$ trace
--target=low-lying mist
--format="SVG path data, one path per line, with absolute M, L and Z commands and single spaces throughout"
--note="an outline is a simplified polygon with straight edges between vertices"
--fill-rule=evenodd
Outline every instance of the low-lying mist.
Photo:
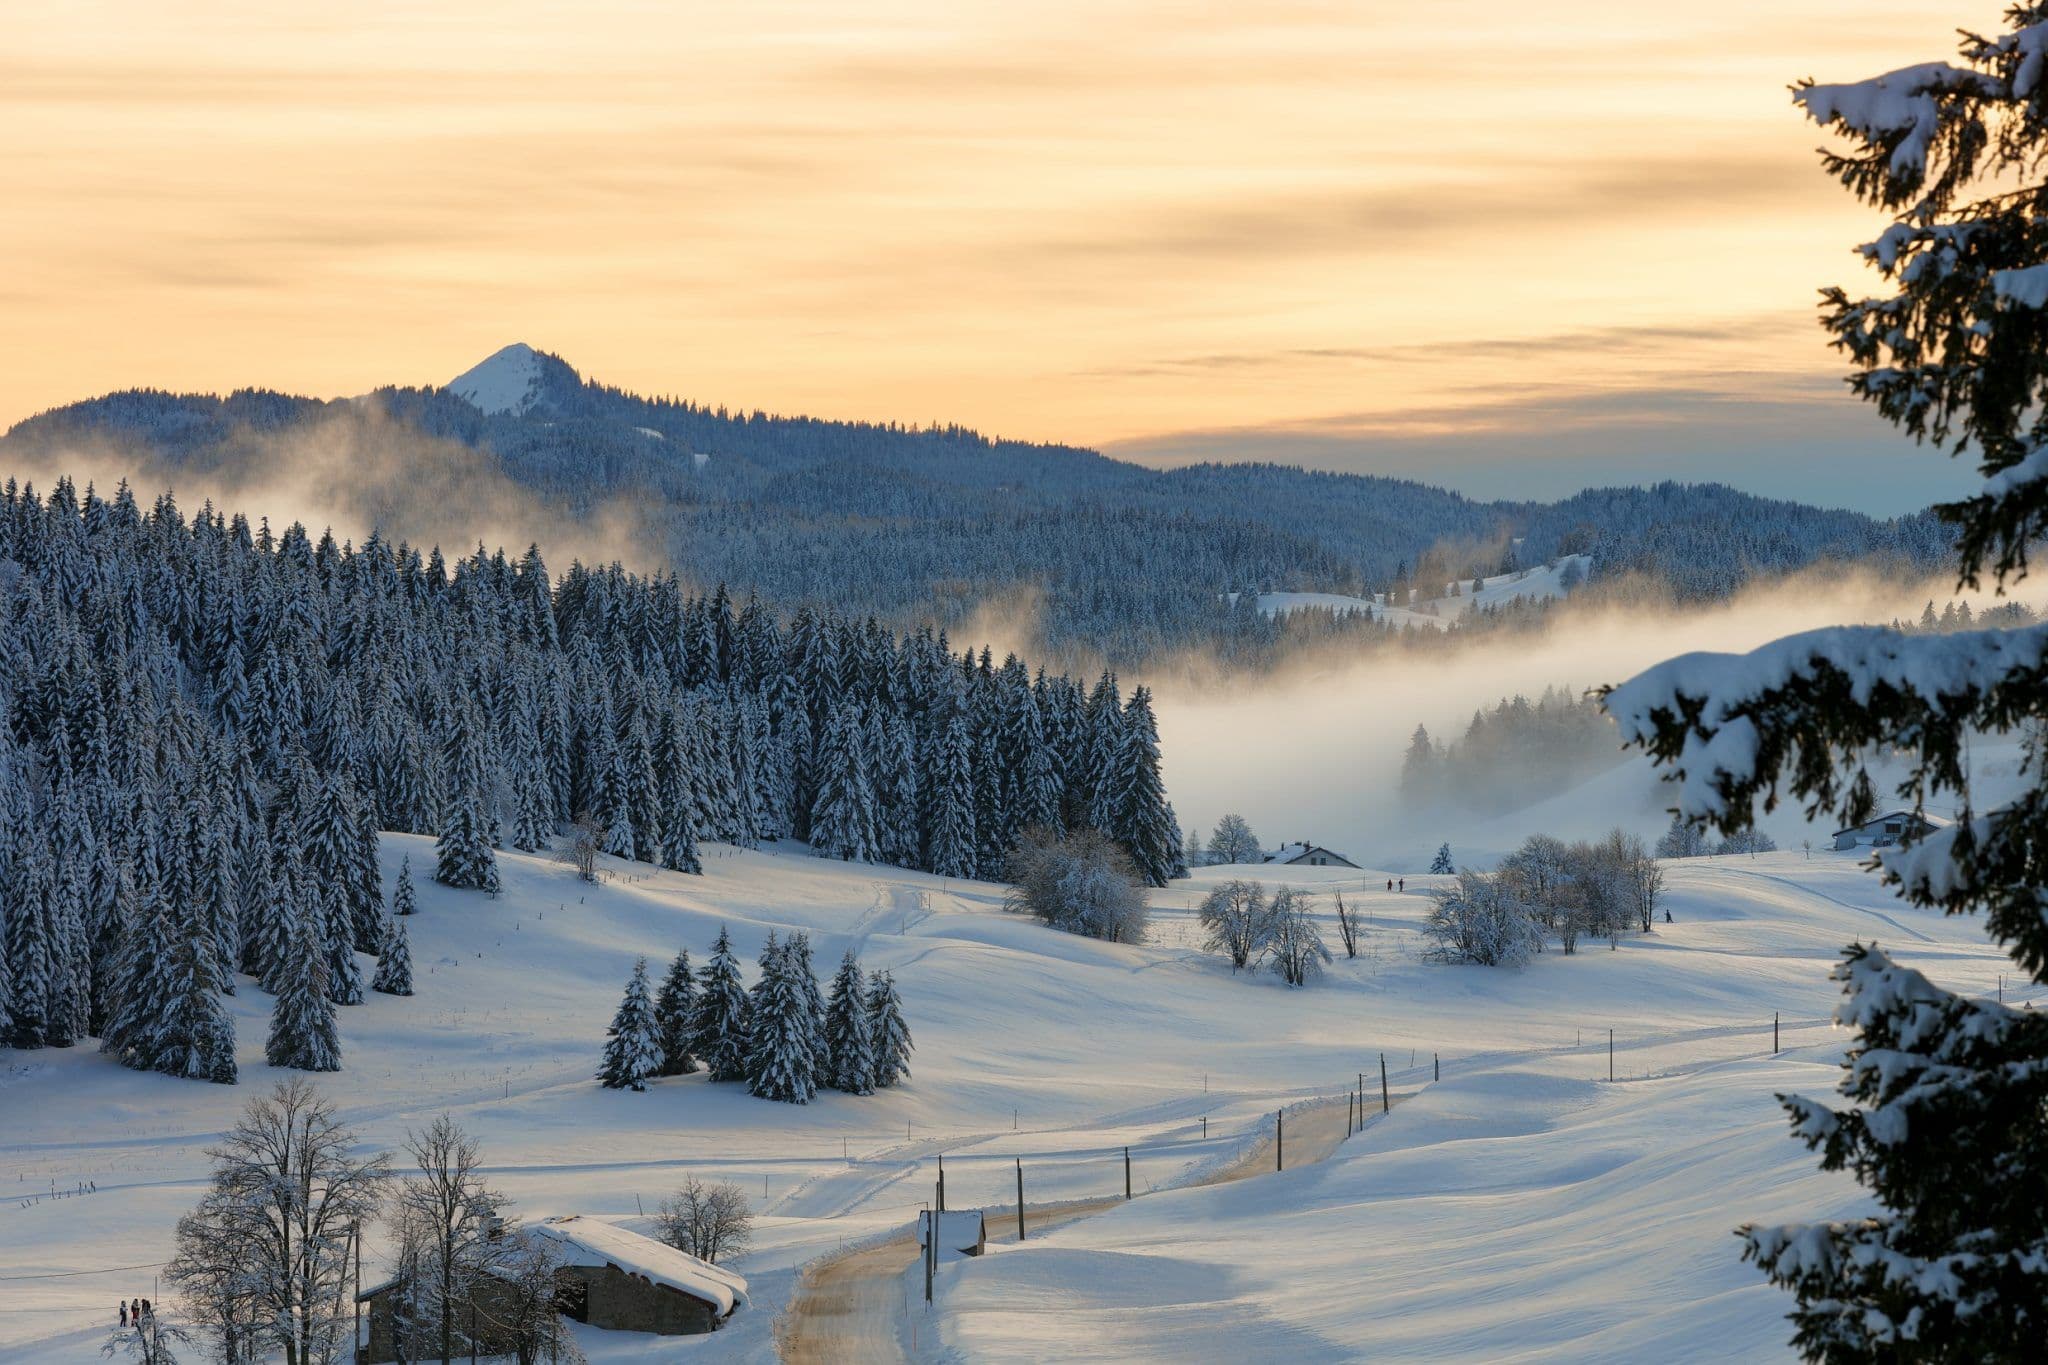
M 454 440 L 431 436 L 388 416 L 374 399 L 334 407 L 327 418 L 283 431 L 240 430 L 203 464 L 176 462 L 111 441 L 73 443 L 55 452 L 0 451 L 1 473 L 46 489 L 59 476 L 69 476 L 82 493 L 89 481 L 106 498 L 124 478 L 145 510 L 163 490 L 172 490 L 187 517 L 207 501 L 226 513 L 269 519 L 274 532 L 300 521 L 317 540 L 323 529 L 358 543 L 374 530 L 390 542 L 407 541 L 424 552 L 438 544 L 452 561 L 474 551 L 479 544 L 515 555 L 537 542 L 552 569 L 566 569 L 572 559 L 649 570 L 662 566 L 661 539 L 631 496 L 610 496 L 586 511 L 568 509 L 511 479 L 492 455 Z
M 1619 824 L 1652 837 L 1669 821 L 1656 774 L 1642 756 L 1523 811 L 1495 817 L 1409 809 L 1399 788 L 1403 756 L 1418 722 L 1440 739 L 1460 736 L 1474 711 L 1519 693 L 1533 698 L 1549 685 L 1581 690 L 1622 681 L 1667 657 L 1695 651 L 1745 651 L 1791 633 L 1834 625 L 1915 621 L 1928 601 L 1969 600 L 1974 612 L 2001 600 L 1986 594 L 1958 594 L 1949 579 L 1909 585 L 1836 569 L 1805 573 L 1710 606 L 1642 608 L 1562 603 L 1543 632 L 1475 636 L 1453 650 L 1382 649 L 1345 660 L 1325 655 L 1230 687 L 1163 677 L 1154 684 L 1168 790 L 1184 826 L 1206 832 L 1226 812 L 1242 813 L 1268 847 L 1296 839 L 1321 843 L 1368 865 L 1404 870 L 1423 867 L 1441 841 L 1450 841 L 1461 860 L 1485 861 L 1534 832 L 1580 837 Z M 1806 831 L 1797 811 L 1785 810 L 1763 826 L 1794 846 Z

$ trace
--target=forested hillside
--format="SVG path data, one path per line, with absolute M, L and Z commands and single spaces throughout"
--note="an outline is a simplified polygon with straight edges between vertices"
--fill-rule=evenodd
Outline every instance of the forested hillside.
M 1164 797 L 1150 697 L 1141 686 L 1126 701 L 1108 673 L 1087 692 L 1072 679 L 950 651 L 945 638 L 802 608 L 783 620 L 755 600 L 736 610 L 724 591 L 687 596 L 672 578 L 574 566 L 556 581 L 535 549 L 516 561 L 481 551 L 458 562 L 373 537 L 358 548 L 204 509 L 188 521 L 168 495 L 144 512 L 123 486 L 110 500 L 60 481 L 46 499 L 8 482 L 0 506 L 0 1041 L 16 1047 L 68 1046 L 93 1036 L 130 1066 L 231 1081 L 234 1046 L 217 998 L 245 974 L 276 995 L 272 1063 L 326 1070 L 334 1064 L 332 1007 L 360 1003 L 366 982 L 358 953 L 379 954 L 377 989 L 411 983 L 374 854 L 380 829 L 437 836 L 436 880 L 487 894 L 498 889 L 495 849 L 540 850 L 572 823 L 603 852 L 696 873 L 702 837 L 744 846 L 793 835 L 822 856 L 991 878 L 1030 826 L 1097 828 L 1121 844 L 1153 885 L 1179 873 L 1180 833 Z
M 1070 447 L 998 440 L 958 427 L 922 428 L 733 412 L 676 399 L 640 397 L 584 380 L 561 359 L 514 346 L 444 389 L 384 389 L 358 400 L 323 401 L 252 390 L 216 397 L 129 391 L 41 414 L 0 437 L 0 460 L 54 469 L 75 449 L 118 454 L 149 478 L 173 486 L 184 469 L 241 480 L 293 457 L 278 450 L 279 438 L 316 428 L 366 447 L 414 436 L 483 453 L 492 468 L 572 514 L 626 500 L 654 526 L 663 556 L 690 585 L 724 584 L 780 603 L 873 614 L 895 629 L 954 627 L 1026 590 L 1039 608 L 1039 640 L 1052 658 L 1142 661 L 1164 649 L 1197 648 L 1256 665 L 1314 623 L 1260 623 L 1231 612 L 1225 594 L 1244 589 L 1372 594 L 1395 582 L 1451 581 L 1585 551 L 1609 573 L 1637 572 L 1691 601 L 1725 596 L 1752 579 L 1830 559 L 1915 574 L 1942 560 L 1947 534 L 1929 514 L 1890 521 L 1762 499 L 1711 484 L 1592 490 L 1555 505 L 1476 501 L 1418 483 L 1253 463 L 1152 470 Z M 405 490 L 365 481 L 347 512 L 379 526 Z

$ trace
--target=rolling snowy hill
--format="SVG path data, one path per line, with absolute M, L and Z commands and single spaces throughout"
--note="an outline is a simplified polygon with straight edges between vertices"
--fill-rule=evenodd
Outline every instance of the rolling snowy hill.
M 1235 1359 L 1310 1343 L 1315 1357 L 1495 1358 L 1514 1337 L 1540 1356 L 1583 1359 L 1784 1359 L 1783 1300 L 1737 1261 L 1729 1228 L 1743 1216 L 1840 1212 L 1855 1196 L 1785 1137 L 1772 1090 L 1827 1087 L 1836 1048 L 1827 965 L 1848 938 L 1874 936 L 1944 981 L 1989 993 L 2005 963 L 1975 926 L 1899 907 L 1841 854 L 1698 860 L 1669 866 L 1674 923 L 1651 935 L 1502 973 L 1420 960 L 1425 877 L 1388 894 L 1382 873 L 1293 868 L 1296 883 L 1345 893 L 1371 920 L 1361 958 L 1337 962 L 1325 984 L 1299 993 L 1204 956 L 1188 908 L 1210 882 L 1248 870 L 1213 867 L 1161 894 L 1150 946 L 1114 946 L 1064 935 L 999 911 L 999 887 L 708 844 L 701 879 L 614 863 L 617 879 L 593 889 L 550 859 L 501 854 L 506 890 L 495 900 L 424 883 L 411 937 L 420 994 L 340 1011 L 346 1070 L 318 1081 L 368 1141 L 387 1146 L 444 1108 L 481 1137 L 491 1176 L 529 1217 L 583 1212 L 632 1225 L 687 1173 L 736 1180 L 758 1196 L 760 1247 L 740 1264 L 755 1294 L 730 1330 L 691 1342 L 588 1333 L 593 1360 L 772 1359 L 771 1326 L 802 1263 L 908 1222 L 943 1156 L 953 1205 L 1005 1202 L 1021 1156 L 1034 1202 L 1117 1191 L 1128 1143 L 1140 1192 L 1232 1156 L 1283 1104 L 1339 1093 L 1386 1052 L 1397 1108 L 1320 1167 L 1221 1188 L 1158 1195 L 945 1272 L 937 1315 L 918 1319 L 919 1354 L 948 1358 Z M 268 997 L 245 979 L 234 1001 L 243 1083 L 224 1088 L 125 1070 L 88 1048 L 0 1056 L 0 1177 L 16 1200 L 0 1206 L 0 1363 L 93 1361 L 118 1298 L 150 1293 L 176 1218 L 198 1197 L 208 1143 L 276 1076 L 260 1055 Z M 723 923 L 749 960 L 770 930 L 809 929 L 823 969 L 849 947 L 897 976 L 917 1044 L 911 1082 L 867 1099 L 830 1093 L 798 1109 L 691 1077 L 660 1081 L 646 1095 L 601 1090 L 592 1079 L 604 1028 L 636 956 L 702 955 Z M 385 874 L 431 859 L 427 839 L 385 836 Z M 1783 1013 L 1787 1053 L 1770 1058 L 1771 1013 Z M 1606 1084 L 1608 1027 L 1617 1035 L 1617 1083 Z

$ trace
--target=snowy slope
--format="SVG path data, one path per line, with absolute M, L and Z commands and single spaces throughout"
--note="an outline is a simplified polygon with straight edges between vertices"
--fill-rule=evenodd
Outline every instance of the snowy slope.
M 1207 1358 L 1220 1325 L 1257 1324 L 1245 1344 L 1307 1342 L 1295 1359 L 1345 1358 L 1382 1339 L 1410 1355 L 1491 1357 L 1512 1319 L 1540 1320 L 1533 1342 L 1561 1342 L 1569 1318 L 1661 1359 L 1725 1358 L 1729 1340 L 1748 1358 L 1781 1358 L 1781 1304 L 1736 1263 L 1728 1227 L 1742 1214 L 1825 1212 L 1848 1197 L 1785 1138 L 1768 1095 L 1790 1078 L 1824 1086 L 1829 960 L 1848 937 L 1874 934 L 1941 980 L 1990 991 L 2003 964 L 1974 926 L 1897 907 L 1842 855 L 1698 861 L 1671 867 L 1677 922 L 1648 937 L 1503 974 L 1421 961 L 1422 877 L 1389 894 L 1382 873 L 1293 868 L 1295 883 L 1343 890 L 1370 918 L 1366 950 L 1314 990 L 1296 993 L 1203 956 L 1189 907 L 1222 868 L 1161 894 L 1152 945 L 1111 947 L 1003 915 L 996 887 L 776 853 L 709 847 L 702 879 L 633 868 L 593 889 L 550 860 L 503 854 L 506 892 L 495 900 L 422 883 L 412 937 L 420 994 L 340 1011 L 347 1070 L 318 1082 L 369 1141 L 387 1146 L 443 1108 L 479 1135 L 494 1179 L 529 1218 L 581 1213 L 647 1231 L 643 1215 L 687 1173 L 742 1183 L 763 1213 L 758 1250 L 737 1264 L 752 1297 L 726 1332 L 687 1343 L 584 1332 L 596 1360 L 771 1359 L 770 1327 L 802 1261 L 907 1224 L 943 1156 L 953 1205 L 1005 1201 L 1021 1156 L 1034 1202 L 1117 1191 L 1126 1143 L 1141 1190 L 1229 1157 L 1285 1103 L 1338 1092 L 1386 1051 L 1396 1093 L 1418 1092 L 1441 1052 L 1447 1077 L 1317 1172 L 1223 1190 L 1163 1195 L 954 1272 L 936 1327 L 965 1359 L 1001 1358 L 999 1312 L 1017 1312 L 1018 1284 L 1044 1283 L 1129 1332 L 1119 1358 Z M 22 1201 L 0 1205 L 0 1363 L 92 1361 L 117 1297 L 153 1293 L 152 1272 L 202 1185 L 206 1145 L 274 1075 L 260 1060 L 268 998 L 246 981 L 234 1002 L 243 1084 L 228 1089 L 124 1071 L 87 1048 L 0 1057 L 0 1178 Z M 918 1046 L 908 1084 L 868 1099 L 828 1094 L 807 1108 L 774 1105 L 693 1076 L 660 1082 L 645 1095 L 601 1091 L 591 1079 L 606 1023 L 636 956 L 703 955 L 723 922 L 748 960 L 771 929 L 809 928 L 824 972 L 848 946 L 897 976 Z M 1444 1281 L 1451 1267 L 1494 1246 L 1471 1272 L 1489 1308 L 1477 1318 Z M 1772 1009 L 1814 1059 L 1765 1061 Z M 429 867 L 430 840 L 386 836 L 387 877 L 403 853 Z M 1621 1086 L 1605 1087 L 1605 1028 L 1619 1029 Z M 380 1275 L 384 1248 L 373 1241 L 366 1273 Z M 1145 1298 L 1195 1308 L 1138 1312 Z M 99 1193 L 52 1199 L 85 1180 Z
M 1592 559 L 1587 555 L 1564 556 L 1554 563 L 1509 574 L 1484 578 L 1482 590 L 1473 593 L 1469 582 L 1461 583 L 1457 597 L 1446 594 L 1427 599 L 1418 598 L 1411 607 L 1386 607 L 1381 596 L 1366 598 L 1329 593 L 1262 593 L 1259 597 L 1259 609 L 1269 616 L 1307 608 L 1331 609 L 1341 612 L 1369 609 L 1394 626 L 1415 625 L 1443 629 L 1474 606 L 1497 606 L 1520 598 L 1545 599 L 1565 596 L 1563 578 L 1569 566 L 1576 565 L 1581 575 L 1591 571 Z
M 525 343 L 515 343 L 505 347 L 449 382 L 447 388 L 489 415 L 523 415 L 536 399 L 542 372 L 540 356 Z

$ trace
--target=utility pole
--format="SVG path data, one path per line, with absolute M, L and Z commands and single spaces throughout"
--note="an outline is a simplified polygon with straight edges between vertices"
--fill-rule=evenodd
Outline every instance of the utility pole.
M 1024 1188 L 1021 1166 L 1021 1156 L 1016 1161 L 1017 1215 L 1018 1240 L 1021 1244 L 1026 1238 Z
M 351 1235 L 354 1253 L 354 1283 L 356 1292 L 354 1296 L 354 1327 L 352 1361 L 360 1361 L 363 1353 L 361 1331 L 361 1261 L 360 1220 L 354 1220 L 351 1225 Z

